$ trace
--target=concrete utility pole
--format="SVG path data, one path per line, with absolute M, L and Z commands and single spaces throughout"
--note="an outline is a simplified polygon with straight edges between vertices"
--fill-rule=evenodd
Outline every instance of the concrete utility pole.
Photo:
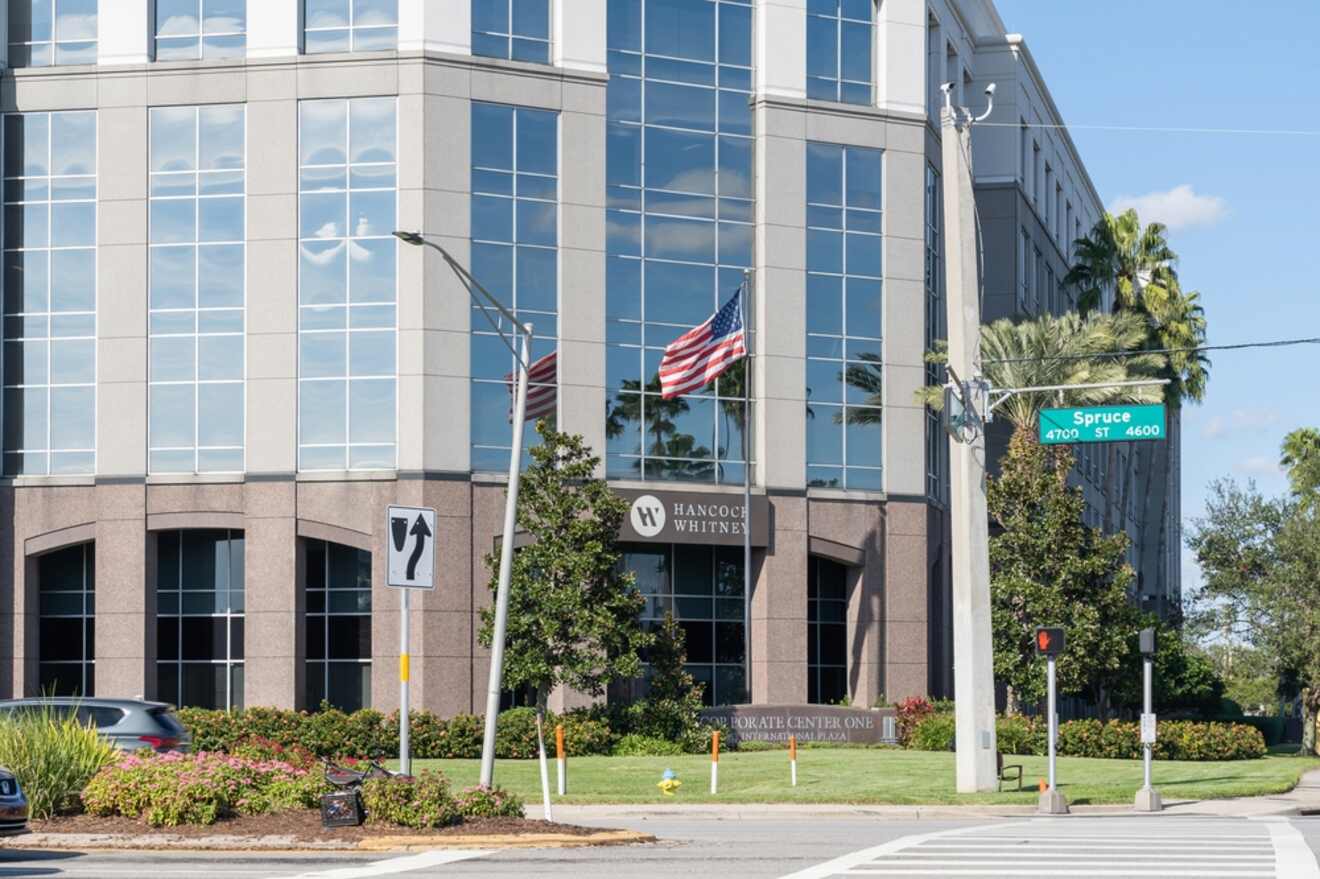
M 988 549 L 988 515 L 985 488 L 985 431 L 976 428 L 964 442 L 951 443 L 952 570 L 957 790 L 961 793 L 993 791 L 998 787 Z M 979 338 L 981 319 L 978 246 L 972 177 L 969 160 L 972 117 L 964 109 L 960 120 L 945 85 L 945 105 L 941 115 L 942 154 L 945 183 L 943 196 L 948 314 L 948 364 L 959 377 L 979 376 Z M 963 401 L 969 411 L 975 403 L 971 399 Z M 986 412 L 969 413 L 974 420 Z M 986 92 L 993 97 L 993 85 Z

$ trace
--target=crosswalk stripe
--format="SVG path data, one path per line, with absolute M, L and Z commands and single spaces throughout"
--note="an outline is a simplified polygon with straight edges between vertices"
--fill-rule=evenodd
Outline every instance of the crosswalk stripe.
M 1218 879 L 1222 877 L 1276 877 L 1274 869 L 1231 871 L 1198 869 L 1192 870 L 1176 870 L 1164 869 L 1146 870 L 1136 869 L 1106 870 L 1100 869 L 1068 870 L 1013 867 L 1007 870 L 998 868 L 952 869 L 945 867 L 933 869 L 899 865 L 892 868 L 867 868 L 850 870 L 842 875 L 895 875 L 968 876 L 1016 877 L 1031 876 L 1066 877 L 1202 877 Z
M 1291 879 L 1320 879 L 1320 866 L 1302 834 L 1292 823 L 1283 818 L 1265 817 L 1257 820 L 1266 825 L 1274 844 L 1276 859 L 1276 869 L 1279 876 Z

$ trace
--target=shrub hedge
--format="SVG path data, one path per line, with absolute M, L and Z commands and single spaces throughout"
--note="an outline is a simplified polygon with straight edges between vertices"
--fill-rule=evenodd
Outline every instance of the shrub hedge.
M 1182 721 L 1159 722 L 1154 753 L 1155 759 L 1197 761 L 1229 761 L 1263 757 L 1268 752 L 1261 731 L 1247 724 Z M 1106 722 L 1091 719 L 1070 721 L 1060 725 L 1057 742 L 1058 755 L 1065 756 L 1116 759 L 1139 759 L 1142 755 L 1139 723 L 1115 720 Z M 997 719 L 997 747 L 1003 753 L 1041 756 L 1048 752 L 1047 726 L 1043 718 L 1016 716 Z M 948 750 L 953 747 L 954 723 L 952 714 L 931 714 L 918 722 L 911 735 L 909 747 L 919 750 Z

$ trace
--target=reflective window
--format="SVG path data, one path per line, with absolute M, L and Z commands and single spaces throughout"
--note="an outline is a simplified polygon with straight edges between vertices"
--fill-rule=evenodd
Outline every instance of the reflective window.
M 610 478 L 742 483 L 745 470 L 742 362 L 702 390 L 668 401 L 660 399 L 658 370 L 664 347 L 708 318 L 737 291 L 753 261 L 754 192 L 751 93 L 752 12 L 749 0 L 610 0 L 607 19 L 609 59 L 607 150 L 607 473 Z
M 8 67 L 34 67 L 96 63 L 98 29 L 97 31 L 98 0 L 8 0 Z
M 883 301 L 882 297 L 881 178 L 882 153 L 876 150 L 808 142 L 807 149 L 807 456 L 807 483 L 813 486 L 879 490 L 883 488 L 881 471 L 882 355 Z
M 396 416 L 396 238 L 396 103 L 394 97 L 303 101 L 300 105 L 299 430 L 300 470 L 389 469 L 395 468 Z
M 157 698 L 177 705 L 216 709 L 238 709 L 244 706 L 244 533 L 240 531 L 203 529 L 157 532 L 155 561 L 157 637 Z
M 240 472 L 244 469 L 245 283 L 245 119 L 242 105 L 155 108 L 150 111 L 149 283 L 149 472 Z
M 539 63 L 549 63 L 550 0 L 472 0 L 472 53 L 476 55 Z
M 3 392 L 4 474 L 12 475 L 89 474 L 95 470 L 96 284 L 96 113 L 78 112 L 11 114 L 4 117 L 4 221 Z
M 621 568 L 636 575 L 636 586 L 647 601 L 641 617 L 645 628 L 658 631 L 667 613 L 671 613 L 685 633 L 686 669 L 704 689 L 703 701 L 707 706 L 746 702 L 745 675 L 743 548 L 690 545 L 630 544 L 622 546 Z M 641 696 L 645 686 L 636 689 L 633 694 Z
M 815 704 L 840 704 L 848 695 L 847 666 L 847 614 L 848 568 L 834 561 L 810 555 L 808 562 L 808 597 L 807 608 L 808 630 L 808 702 Z
M 557 344 L 557 221 L 558 115 L 553 112 L 482 103 L 472 103 L 472 270 L 475 277 L 500 301 L 513 309 L 520 319 L 533 324 L 532 362 L 555 351 Z M 472 312 L 472 469 L 507 471 L 511 445 L 511 379 L 517 367 L 513 354 L 480 311 Z M 533 401 L 547 391 L 553 408 L 554 372 L 547 382 L 530 384 L 528 413 L 537 414 Z M 539 440 L 534 417 L 529 417 L 523 440 L 523 453 Z M 500 328 L 516 343 L 508 325 Z M 554 412 L 546 413 L 553 424 Z
M 372 611 L 371 580 L 371 552 L 328 542 L 308 539 L 303 542 L 305 554 L 304 565 L 306 644 L 306 707 L 315 711 L 324 701 L 347 713 L 371 705 Z
M 155 59 L 159 61 L 184 59 L 244 57 L 246 48 L 246 0 L 155 0 Z
M 872 47 L 874 43 L 874 0 L 808 0 L 807 33 L 807 98 L 866 105 L 872 104 Z
M 39 616 L 38 625 L 38 671 L 40 692 L 45 695 L 94 695 L 95 617 L 94 575 L 95 567 L 95 547 L 93 543 L 85 543 L 42 555 L 37 560 Z
M 925 299 L 925 351 L 934 351 L 937 340 L 946 338 L 947 320 L 944 299 L 941 245 L 942 203 L 941 177 L 933 166 L 927 165 L 925 183 L 925 252 L 924 275 Z M 928 407 L 926 413 L 926 438 L 927 488 L 928 496 L 937 501 L 947 501 L 948 443 L 941 421 L 940 413 Z M 931 386 L 943 385 L 946 371 L 937 364 L 926 364 L 926 385 Z
M 398 0 L 304 0 L 304 53 L 309 54 L 340 52 L 358 52 L 396 49 L 398 41 Z

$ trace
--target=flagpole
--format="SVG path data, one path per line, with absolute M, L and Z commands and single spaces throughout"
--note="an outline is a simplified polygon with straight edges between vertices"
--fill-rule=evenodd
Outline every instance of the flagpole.
M 752 570 L 752 561 L 750 531 L 750 505 L 752 454 L 750 409 L 751 401 L 750 386 L 752 374 L 752 334 L 749 321 L 750 311 L 749 299 L 752 289 L 752 270 L 745 270 L 740 300 L 741 318 L 747 351 L 744 366 L 744 402 L 743 415 L 744 473 L 743 511 L 744 588 L 744 701 L 751 702 L 751 663 L 750 650 L 751 642 L 750 621 Z

